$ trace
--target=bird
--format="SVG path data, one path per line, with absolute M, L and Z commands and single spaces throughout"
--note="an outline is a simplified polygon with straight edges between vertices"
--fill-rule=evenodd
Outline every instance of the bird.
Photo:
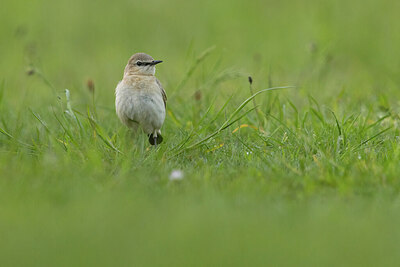
M 166 109 L 167 95 L 160 81 L 155 76 L 155 66 L 164 61 L 158 60 L 154 60 L 150 55 L 143 53 L 136 53 L 130 57 L 124 71 L 123 78 L 118 84 L 115 90 L 116 95 L 115 100 L 116 113 L 122 123 L 135 132 L 140 128 L 148 135 L 150 144 L 156 146 L 164 141 L 161 132 L 161 128 L 164 122 L 166 114 Z

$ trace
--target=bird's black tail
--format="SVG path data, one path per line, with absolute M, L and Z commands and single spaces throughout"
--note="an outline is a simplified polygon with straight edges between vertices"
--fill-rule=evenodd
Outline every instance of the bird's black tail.
M 150 144 L 152 145 L 156 145 L 157 142 L 157 145 L 162 143 L 163 139 L 162 135 L 160 134 L 158 134 L 156 138 L 154 138 L 153 134 L 149 134 L 148 137 L 149 135 L 149 139 L 148 139 Z

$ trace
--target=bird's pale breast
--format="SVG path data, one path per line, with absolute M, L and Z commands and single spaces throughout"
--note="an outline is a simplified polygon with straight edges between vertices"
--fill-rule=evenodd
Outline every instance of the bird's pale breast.
M 116 89 L 116 111 L 121 121 L 128 126 L 134 129 L 139 125 L 142 127 L 145 132 L 149 134 L 160 130 L 165 118 L 165 108 L 161 91 L 154 76 L 127 76 L 118 85 Z

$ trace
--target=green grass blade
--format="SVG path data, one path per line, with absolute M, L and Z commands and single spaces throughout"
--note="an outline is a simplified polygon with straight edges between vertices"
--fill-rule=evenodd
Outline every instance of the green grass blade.
M 251 96 L 244 101 L 230 116 L 220 128 L 219 131 L 225 127 L 229 122 L 232 118 L 233 118 L 254 98 L 258 95 L 265 92 L 276 90 L 291 88 L 294 88 L 294 86 L 282 86 L 280 87 L 274 87 L 261 90 Z
M 392 128 L 392 126 L 389 126 L 391 127 L 386 128 L 383 130 L 374 135 L 370 138 L 369 138 L 353 148 L 352 150 L 358 149 L 360 147 L 371 141 L 381 135 L 386 132 Z

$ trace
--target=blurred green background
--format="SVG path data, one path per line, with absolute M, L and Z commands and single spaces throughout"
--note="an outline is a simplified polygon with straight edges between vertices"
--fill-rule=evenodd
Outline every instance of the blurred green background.
M 7 266 L 358 266 L 398 266 L 400 240 L 399 173 L 400 22 L 398 18 L 400 2 L 387 0 L 321 1 L 244 1 L 240 0 L 202 1 L 116 1 L 48 0 L 20 1 L 2 0 L 0 9 L 0 265 Z M 133 137 L 119 122 L 114 111 L 114 91 L 129 57 L 136 52 L 145 52 L 164 62 L 157 67 L 157 74 L 168 95 L 168 114 L 163 131 L 166 141 L 158 151 L 151 149 L 142 137 Z M 205 137 L 219 128 L 240 103 L 250 96 L 247 76 L 253 76 L 253 92 L 270 87 L 292 85 L 297 87 L 256 97 L 262 119 L 253 111 L 219 135 L 193 150 L 176 151 Z M 70 90 L 72 107 L 80 121 L 70 116 L 64 91 Z M 169 181 L 170 173 L 177 168 L 185 173 L 182 181 Z M 95 84 L 94 97 L 86 86 L 89 79 Z M 237 134 L 231 132 L 245 123 L 255 127 L 242 128 Z

